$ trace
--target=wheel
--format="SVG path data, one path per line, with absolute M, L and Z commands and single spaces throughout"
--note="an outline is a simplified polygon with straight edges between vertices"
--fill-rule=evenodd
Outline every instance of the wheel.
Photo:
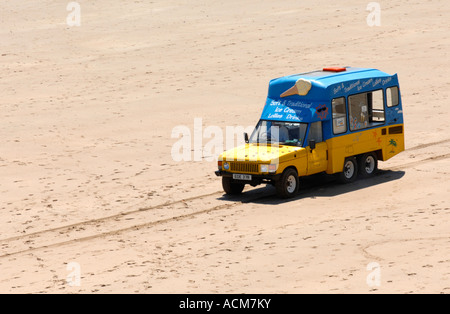
M 361 156 L 359 162 L 359 171 L 361 175 L 361 176 L 366 178 L 371 176 L 375 174 L 378 169 L 378 161 L 376 155 L 373 153 L 368 153 Z
M 286 170 L 285 170 L 282 175 L 279 181 L 277 181 L 275 187 L 276 185 L 277 194 L 279 197 L 286 198 L 291 198 L 295 196 L 298 192 L 299 188 L 299 180 L 297 171 L 291 168 L 290 168 Z
M 228 177 L 222 177 L 222 185 L 225 192 L 229 195 L 236 195 L 241 194 L 245 186 L 245 184 L 233 182 L 232 178 Z
M 350 183 L 355 181 L 357 177 L 358 171 L 358 166 L 357 161 L 355 157 L 349 157 L 345 160 L 343 170 L 344 171 L 339 174 L 339 180 L 343 183 Z

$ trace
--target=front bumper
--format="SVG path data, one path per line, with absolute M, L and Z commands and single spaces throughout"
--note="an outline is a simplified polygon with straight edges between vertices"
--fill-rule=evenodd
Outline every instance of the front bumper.
M 252 173 L 248 174 L 252 176 L 252 181 L 241 181 L 239 182 L 243 182 L 251 184 L 253 182 L 257 182 L 261 183 L 264 181 L 276 181 L 280 178 L 281 174 L 273 174 L 275 175 L 267 174 L 262 175 L 260 174 L 250 174 Z M 221 170 L 217 170 L 219 171 L 215 171 L 216 176 L 228 177 L 232 177 L 233 173 Z

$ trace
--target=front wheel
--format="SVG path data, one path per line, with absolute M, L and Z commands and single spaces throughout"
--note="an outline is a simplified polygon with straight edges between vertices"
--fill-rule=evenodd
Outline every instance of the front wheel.
M 279 181 L 276 182 L 276 186 L 277 194 L 279 197 L 286 198 L 291 198 L 295 196 L 298 192 L 299 188 L 299 178 L 296 170 L 290 168 L 286 170 L 285 170 L 281 177 Z
M 357 177 L 358 171 L 358 166 L 357 161 L 355 157 L 350 157 L 345 160 L 343 170 L 344 171 L 339 174 L 339 181 L 343 183 L 350 183 L 355 181 Z
M 228 177 L 222 177 L 222 185 L 224 190 L 226 194 L 231 195 L 236 195 L 241 194 L 245 186 L 245 184 L 233 182 L 232 178 Z

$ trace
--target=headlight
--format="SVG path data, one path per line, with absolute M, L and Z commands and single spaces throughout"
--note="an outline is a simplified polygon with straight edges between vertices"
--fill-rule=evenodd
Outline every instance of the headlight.
M 223 165 L 224 170 L 227 170 L 227 172 L 230 168 L 230 166 L 228 162 L 225 162 Z
M 267 165 L 260 165 L 260 172 L 265 173 L 269 172 L 269 166 Z
M 273 164 L 269 165 L 269 172 L 271 173 L 275 173 L 277 171 L 278 165 L 276 164 Z

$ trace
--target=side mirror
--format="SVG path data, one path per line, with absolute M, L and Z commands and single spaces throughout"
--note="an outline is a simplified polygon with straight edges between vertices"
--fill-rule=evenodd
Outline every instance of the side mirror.
M 244 133 L 244 135 L 245 143 L 249 143 L 249 138 L 248 133 Z
M 314 150 L 316 147 L 316 141 L 314 140 L 309 140 L 309 145 L 311 150 Z

